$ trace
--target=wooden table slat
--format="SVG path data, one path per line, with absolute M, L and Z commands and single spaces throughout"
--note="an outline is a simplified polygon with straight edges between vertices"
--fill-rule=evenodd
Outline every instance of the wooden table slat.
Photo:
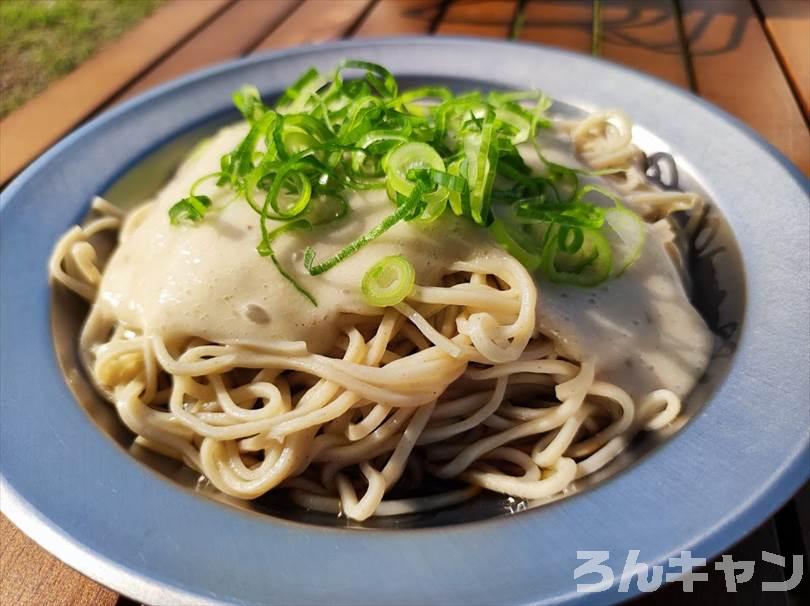
M 647 73 L 688 89 L 690 85 L 689 78 L 678 29 L 674 0 L 610 0 L 604 2 L 601 13 L 602 31 L 601 56 Z
M 748 0 L 714 0 L 709 3 L 699 0 L 681 0 L 685 30 L 699 94 L 750 125 L 781 151 L 806 174 L 810 174 L 810 142 L 806 125 L 796 100 L 763 31 L 761 24 Z
M 618 62 L 687 88 L 689 84 L 688 70 L 682 52 L 673 0 L 608 0 L 603 2 L 601 14 L 602 33 L 601 38 L 601 54 L 604 58 Z M 531 0 L 525 5 L 523 21 L 518 34 L 519 39 L 547 44 L 585 53 L 592 51 L 593 5 L 592 0 L 555 0 L 549 1 Z
M 240 57 L 248 53 L 297 8 L 300 0 L 238 0 L 216 19 L 196 34 L 158 65 L 123 91 L 114 101 L 119 102 L 141 93 L 159 84 L 213 64 Z
M 502 38 L 510 37 L 519 6 L 518 0 L 456 0 L 447 6 L 446 10 L 437 28 L 436 33 L 447 35 L 463 35 Z
M 74 570 L 46 552 L 33 541 L 22 533 L 3 515 L 0 520 L 0 601 L 3 605 L 28 606 L 40 606 L 44 604 L 51 606 L 112 606 L 116 604 L 118 597 L 117 593 L 98 584 Z
M 529 0 L 524 8 L 523 19 L 518 34 L 519 40 L 535 42 L 581 52 L 591 52 L 593 13 L 593 4 L 591 0 Z
M 384 0 L 376 4 L 368 13 L 354 34 L 354 37 L 415 35 L 429 33 L 435 21 L 439 15 L 443 4 L 442 0 L 404 0 L 388 1 Z
M 160 9 L 114 43 L 98 52 L 70 74 L 59 80 L 0 122 L 0 185 L 3 184 L 54 143 L 100 107 L 121 89 L 202 25 L 213 18 L 233 0 L 197 0 L 193 2 L 175 0 Z
M 254 50 L 277 49 L 298 45 L 324 42 L 340 38 L 349 33 L 351 29 L 372 5 L 374 0 L 341 0 L 337 2 L 333 0 L 306 0 L 294 12 L 271 33 L 256 46 Z
M 810 0 L 756 0 L 764 18 L 765 26 L 787 70 L 787 74 L 799 96 L 806 116 L 810 116 Z

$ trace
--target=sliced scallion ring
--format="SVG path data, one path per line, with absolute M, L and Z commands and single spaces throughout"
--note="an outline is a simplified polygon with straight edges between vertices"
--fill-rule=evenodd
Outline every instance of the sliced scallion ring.
M 372 266 L 364 275 L 361 286 L 361 291 L 366 302 L 370 305 L 378 307 L 387 307 L 399 304 L 409 295 L 413 288 L 415 281 L 415 271 L 413 265 L 406 259 L 399 255 L 394 255 L 383 258 Z
M 401 145 L 393 149 L 383 160 L 383 167 L 387 176 L 387 185 L 390 195 L 392 191 L 408 197 L 414 189 L 415 183 L 408 179 L 409 172 L 418 169 L 433 169 L 444 172 L 445 165 L 441 157 L 436 150 L 426 143 L 414 142 Z M 447 198 L 447 189 L 437 188 L 441 191 L 425 193 L 425 202 L 431 202 L 431 193 L 434 198 Z
M 510 226 L 502 220 L 496 218 L 490 226 L 490 229 L 496 241 L 510 254 L 514 257 L 528 269 L 534 271 L 540 267 L 542 260 L 541 256 L 534 251 L 530 250 L 533 243 L 527 239 L 526 235 L 519 232 L 520 226 Z
M 600 231 L 587 229 L 582 229 L 582 244 L 575 253 L 571 254 L 564 251 L 558 245 L 560 226 L 554 225 L 550 233 L 551 237 L 547 238 L 543 253 L 541 267 L 545 275 L 553 282 L 566 283 L 585 287 L 598 285 L 610 277 L 612 266 L 612 253 L 610 245 Z
M 605 232 L 605 236 L 610 243 L 613 253 L 613 259 L 611 275 L 615 277 L 620 275 L 639 258 L 645 242 L 647 229 L 643 219 L 635 213 L 624 207 L 617 207 L 605 210 L 605 222 L 608 228 Z
M 169 217 L 171 225 L 178 225 L 182 223 L 195 223 L 201 221 L 212 205 L 211 199 L 207 196 L 199 195 L 192 195 L 174 204 L 169 210 Z
M 307 207 L 311 198 L 312 187 L 309 178 L 300 170 L 307 165 L 293 164 L 282 167 L 274 177 L 271 188 L 267 195 L 267 202 L 273 210 L 281 219 L 291 219 L 301 214 Z M 295 190 L 297 197 L 290 201 L 288 196 L 282 197 L 282 188 L 287 184 L 298 186 Z

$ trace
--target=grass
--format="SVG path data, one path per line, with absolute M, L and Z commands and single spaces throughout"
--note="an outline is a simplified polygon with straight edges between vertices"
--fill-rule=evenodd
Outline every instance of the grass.
M 0 0 L 0 117 L 5 116 L 42 90 L 55 80 L 73 70 L 103 45 L 118 37 L 154 10 L 163 0 Z

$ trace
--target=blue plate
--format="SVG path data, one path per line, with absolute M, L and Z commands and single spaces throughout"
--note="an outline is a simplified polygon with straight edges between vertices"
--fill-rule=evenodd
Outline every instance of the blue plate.
M 633 595 L 616 591 L 627 551 L 637 548 L 640 562 L 662 564 L 684 549 L 704 558 L 719 553 L 772 514 L 808 477 L 810 470 L 810 349 L 808 183 L 784 158 L 739 122 L 688 93 L 635 72 L 583 56 L 537 46 L 470 39 L 411 38 L 382 41 L 352 41 L 259 56 L 208 69 L 159 88 L 94 119 L 44 154 L 1 194 L 1 316 L 0 457 L 3 512 L 43 546 L 75 568 L 110 587 L 147 603 L 334 604 L 606 603 Z M 85 214 L 91 199 L 154 149 L 228 112 L 230 93 L 244 83 L 254 83 L 268 95 L 279 92 L 307 67 L 329 68 L 346 55 L 386 64 L 398 76 L 504 88 L 541 88 L 555 98 L 584 108 L 619 107 L 671 149 L 720 210 L 739 243 L 746 306 L 737 348 L 724 379 L 684 428 L 623 472 L 571 498 L 515 515 L 476 522 L 407 530 L 355 530 L 307 525 L 229 507 L 162 480 L 101 433 L 70 393 L 54 356 L 45 266 L 56 238 Z M 577 550 L 610 550 L 614 581 L 603 593 L 576 593 Z M 727 293 L 743 300 L 743 291 Z M 577 582 L 597 581 L 596 574 Z

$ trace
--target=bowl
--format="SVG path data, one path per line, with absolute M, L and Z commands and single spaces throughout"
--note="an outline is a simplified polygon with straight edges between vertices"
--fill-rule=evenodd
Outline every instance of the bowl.
M 683 549 L 708 558 L 740 538 L 768 516 L 807 479 L 810 468 L 810 355 L 806 339 L 810 326 L 807 291 L 810 272 L 807 182 L 785 159 L 737 121 L 690 94 L 640 74 L 591 58 L 537 46 L 470 39 L 415 38 L 345 42 L 260 56 L 209 69 L 164 86 L 99 116 L 47 152 L 2 193 L 2 290 L 0 462 L 3 512 L 38 542 L 77 569 L 123 593 L 148 603 L 512 603 L 616 601 L 632 594 L 617 592 L 620 574 L 599 594 L 577 593 L 575 577 L 584 550 L 607 550 L 618 573 L 629 549 L 639 549 L 639 563 L 664 564 Z M 229 108 L 231 91 L 250 81 L 271 98 L 308 67 L 328 68 L 347 55 L 386 64 L 407 85 L 436 81 L 455 88 L 541 88 L 568 110 L 622 107 L 635 122 L 634 137 L 646 152 L 667 152 L 676 159 L 684 189 L 700 191 L 713 205 L 692 255 L 693 300 L 719 339 L 705 378 L 687 400 L 683 419 L 666 433 L 638 438 L 628 451 L 565 498 L 528 511 L 520 502 L 490 494 L 449 509 L 357 525 L 331 516 L 301 511 L 272 496 L 247 505 L 201 490 L 189 469 L 132 446 L 132 436 L 91 388 L 78 363 L 75 342 L 84 310 L 74 298 L 47 288 L 46 261 L 55 240 L 70 225 L 80 221 L 97 192 L 122 205 L 158 188 L 195 140 L 236 116 Z

